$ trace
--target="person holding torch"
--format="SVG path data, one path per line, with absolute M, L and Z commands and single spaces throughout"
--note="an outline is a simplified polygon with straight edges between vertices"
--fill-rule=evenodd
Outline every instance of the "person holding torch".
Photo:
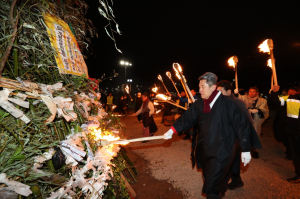
M 245 166 L 251 161 L 250 148 L 261 148 L 261 144 L 257 136 L 257 134 L 253 133 L 254 129 L 253 126 L 245 114 L 235 102 L 221 94 L 221 92 L 217 90 L 217 76 L 211 72 L 207 72 L 199 78 L 199 85 L 201 97 L 175 122 L 169 131 L 164 134 L 164 139 L 171 139 L 174 133 L 181 132 L 190 129 L 198 122 L 199 126 L 196 145 L 194 154 L 192 154 L 196 159 L 197 167 L 203 171 L 204 181 L 202 192 L 205 193 L 208 199 L 218 199 L 223 197 L 224 193 L 223 187 L 226 182 L 225 179 L 230 169 L 231 165 L 236 153 L 238 143 L 242 151 L 241 159 Z

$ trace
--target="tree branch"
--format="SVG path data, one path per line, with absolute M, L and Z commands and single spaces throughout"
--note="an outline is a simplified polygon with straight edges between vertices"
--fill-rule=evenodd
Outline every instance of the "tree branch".
M 8 58 L 14 42 L 16 35 L 17 31 L 18 17 L 19 17 L 17 13 L 16 20 L 16 22 L 14 22 L 13 14 L 14 12 L 14 8 L 17 1 L 18 0 L 13 0 L 12 4 L 11 5 L 11 9 L 9 14 L 12 26 L 13 31 L 11 36 L 10 41 L 4 53 L 2 59 L 1 57 L 0 68 L 0 80 L 2 77 L 2 75 L 5 64 Z

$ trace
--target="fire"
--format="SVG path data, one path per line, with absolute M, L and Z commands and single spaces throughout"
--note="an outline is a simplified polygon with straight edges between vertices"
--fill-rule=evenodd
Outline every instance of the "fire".
M 267 64 L 270 68 L 272 68 L 272 64 L 271 59 L 268 59 Z
M 154 103 L 155 107 L 157 105 L 159 105 L 159 102 L 158 104 L 155 100 Z
M 99 139 L 110 141 L 115 141 L 120 139 L 120 137 L 116 137 L 110 134 L 106 135 L 103 134 L 101 129 L 94 129 L 93 133 L 96 137 L 96 141 L 101 140 Z
M 236 64 L 234 60 L 234 56 L 230 57 L 230 59 L 228 61 L 229 66 L 233 66 L 235 69 L 235 64 Z
M 167 96 L 163 94 L 160 94 L 156 95 L 156 98 L 160 100 L 170 100 L 171 98 L 172 97 L 167 97 Z
M 171 80 L 171 74 L 168 70 L 168 72 L 166 72 L 166 74 Z
M 174 69 L 177 77 L 180 81 L 181 79 L 179 72 L 175 69 Z
M 163 82 L 161 75 L 158 75 L 158 79 Z
M 180 64 L 176 63 L 173 63 L 173 69 L 176 71 L 182 72 L 182 66 L 181 68 Z
M 118 106 L 114 105 L 112 106 L 112 110 L 113 110 Z
M 260 44 L 258 48 L 260 48 L 260 52 L 265 52 L 270 53 L 270 49 L 268 44 L 268 40 L 270 39 L 266 39 L 262 44 Z
M 152 90 L 155 94 L 158 90 L 158 87 L 157 89 L 156 84 L 153 85 L 156 87 L 152 88 Z
M 129 92 L 129 87 L 130 86 L 126 85 L 125 90 L 128 94 Z

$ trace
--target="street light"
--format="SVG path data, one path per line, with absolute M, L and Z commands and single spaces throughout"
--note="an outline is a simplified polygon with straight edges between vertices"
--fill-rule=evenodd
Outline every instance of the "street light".
M 126 72 L 127 66 L 132 66 L 132 64 L 126 61 L 120 61 L 120 64 L 125 66 L 125 85 L 126 83 Z

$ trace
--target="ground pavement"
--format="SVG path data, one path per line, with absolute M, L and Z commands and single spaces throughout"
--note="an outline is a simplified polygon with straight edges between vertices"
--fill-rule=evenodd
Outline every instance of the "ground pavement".
M 154 140 L 147 143 L 136 142 L 126 145 L 125 148 L 128 152 L 129 156 L 134 159 L 134 163 L 142 174 L 138 183 L 131 184 L 137 193 L 137 199 L 156 198 L 162 198 L 166 199 L 171 198 L 184 198 L 189 199 L 200 198 L 204 198 L 201 193 L 203 183 L 202 174 L 197 168 L 192 169 L 190 157 L 191 149 L 191 142 L 183 139 L 184 135 L 180 136 L 174 135 L 171 140 Z M 267 198 L 300 198 L 300 184 L 289 184 L 286 179 L 295 176 L 293 163 L 284 159 L 285 155 L 283 145 L 274 139 L 272 130 L 273 120 L 269 119 L 263 124 L 261 140 L 263 148 L 258 150 L 260 158 L 251 160 L 250 164 L 243 169 L 241 176 L 245 184 L 245 187 L 232 191 L 228 190 L 224 198 L 240 198 L 250 199 L 258 198 L 262 199 Z M 127 116 L 120 121 L 127 125 L 127 131 L 126 135 L 128 139 L 133 138 L 142 137 L 142 124 L 137 121 L 136 117 L 132 116 Z M 161 124 L 161 115 L 156 115 L 154 119 L 158 127 L 158 132 L 154 135 L 162 135 L 170 128 Z M 153 195 L 154 191 L 157 195 Z

